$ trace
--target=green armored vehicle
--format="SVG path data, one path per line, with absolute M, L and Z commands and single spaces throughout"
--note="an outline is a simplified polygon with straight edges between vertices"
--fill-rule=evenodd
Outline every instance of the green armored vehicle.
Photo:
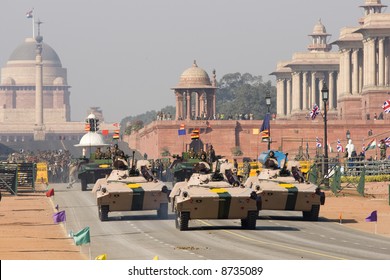
M 287 154 L 283 154 L 284 156 L 280 157 L 279 152 L 275 154 L 275 164 L 269 164 L 269 152 L 265 152 L 259 156 L 260 161 L 263 165 L 262 171 L 256 176 L 249 177 L 244 184 L 247 188 L 254 189 L 258 195 L 262 197 L 262 210 L 302 211 L 304 220 L 317 221 L 319 217 L 320 207 L 325 204 L 325 196 L 324 192 L 320 190 L 319 186 L 306 181 L 304 177 L 299 170 L 299 161 L 287 161 Z
M 194 172 L 194 168 L 196 164 L 197 164 L 202 161 L 201 160 L 197 158 L 190 158 L 187 152 L 183 152 L 182 156 L 176 155 L 174 156 L 174 160 L 169 167 L 170 171 L 172 175 L 172 182 L 174 186 L 177 182 L 181 182 L 189 179 Z
M 225 162 L 220 165 L 214 173 L 210 172 L 210 166 L 205 162 L 199 162 L 195 168 L 195 173 L 192 174 L 188 181 L 175 183 L 169 197 L 172 205 L 172 210 L 176 215 L 175 225 L 181 231 L 188 229 L 190 220 L 199 219 L 240 219 L 242 228 L 252 230 L 256 228 L 256 224 L 258 213 L 261 209 L 261 200 L 254 190 L 242 186 L 237 178 L 233 173 L 233 164 Z
M 81 183 L 81 190 L 85 192 L 88 188 L 88 184 L 95 184 L 96 181 L 101 178 L 104 178 L 109 175 L 113 169 L 112 168 L 112 161 L 110 160 L 95 160 L 92 162 L 83 162 L 83 160 L 81 160 L 78 171 L 78 178 L 80 179 Z
M 74 146 L 81 147 L 83 157 L 78 161 L 77 176 L 81 183 L 81 190 L 86 191 L 88 187 L 88 184 L 94 184 L 99 178 L 103 178 L 107 176 L 111 173 L 112 169 L 112 165 L 111 152 L 107 155 L 99 150 L 103 147 L 108 147 L 107 149 L 108 151 L 110 145 L 105 143 L 104 138 L 102 134 L 98 133 L 99 128 L 98 127 L 99 119 L 96 118 L 94 114 L 90 113 L 85 121 L 85 130 L 88 131 L 81 139 L 79 143 Z M 89 158 L 87 158 L 87 151 L 89 151 Z M 96 150 L 93 154 L 92 149 Z
M 133 161 L 131 169 L 121 170 L 114 169 L 108 177 L 97 180 L 92 191 L 96 195 L 99 217 L 101 221 L 107 221 L 109 212 L 124 211 L 134 211 L 157 210 L 157 216 L 161 219 L 168 219 L 168 199 L 169 191 L 165 183 L 155 178 L 151 171 L 150 161 L 144 160 L 138 160 L 135 166 Z

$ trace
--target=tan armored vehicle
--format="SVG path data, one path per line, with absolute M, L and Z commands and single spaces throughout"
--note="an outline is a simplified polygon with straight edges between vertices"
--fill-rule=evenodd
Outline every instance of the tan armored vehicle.
M 278 164 L 269 166 L 265 161 L 263 167 L 258 176 L 249 177 L 248 180 L 243 184 L 248 188 L 256 190 L 257 194 L 262 198 L 262 210 L 302 211 L 304 221 L 305 220 L 314 221 L 318 220 L 321 205 L 324 205 L 325 201 L 325 195 L 318 186 L 307 181 L 305 179 L 299 171 L 299 161 L 287 161 L 287 155 L 280 163 L 283 168 L 279 168 Z
M 113 170 L 107 178 L 97 180 L 92 191 L 96 192 L 99 217 L 102 222 L 108 220 L 108 213 L 116 211 L 132 211 L 157 210 L 157 216 L 161 219 L 168 219 L 168 198 L 169 192 L 168 188 L 163 182 L 156 179 L 151 173 L 149 160 L 138 160 L 136 164 L 133 168 L 124 170 Z
M 258 213 L 261 209 L 261 200 L 254 190 L 242 186 L 238 180 L 233 174 L 233 165 L 230 163 L 222 163 L 215 173 L 210 173 L 210 166 L 205 162 L 201 162 L 196 165 L 195 171 L 188 181 L 176 183 L 173 188 L 170 194 L 170 198 L 172 209 L 176 215 L 176 227 L 182 231 L 188 229 L 190 219 L 241 219 L 241 227 L 247 229 L 255 230 Z

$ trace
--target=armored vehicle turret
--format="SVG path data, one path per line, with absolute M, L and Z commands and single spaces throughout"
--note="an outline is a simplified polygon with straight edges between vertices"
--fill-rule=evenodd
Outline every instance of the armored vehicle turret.
M 158 218 L 164 219 L 168 219 L 168 199 L 169 191 L 165 183 L 159 180 L 152 175 L 150 162 L 146 160 L 138 160 L 135 165 L 134 158 L 133 152 L 133 160 L 131 168 L 127 169 L 122 167 L 118 169 L 114 169 L 108 177 L 97 180 L 92 191 L 96 194 L 99 217 L 101 221 L 107 221 L 109 212 L 122 211 L 133 211 L 156 210 Z
M 191 176 L 188 181 L 180 182 L 175 184 L 170 194 L 171 206 L 176 215 L 176 227 L 182 231 L 188 229 L 190 220 L 199 219 L 241 219 L 241 227 L 247 229 L 255 229 L 258 213 L 261 209 L 261 200 L 255 191 L 241 185 L 238 179 L 233 173 L 233 164 L 225 162 L 220 164 L 215 172 L 210 172 L 210 166 L 205 162 L 196 163 L 195 171 Z

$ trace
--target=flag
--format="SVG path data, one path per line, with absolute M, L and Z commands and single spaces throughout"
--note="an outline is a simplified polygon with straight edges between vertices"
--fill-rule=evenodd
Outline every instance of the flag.
M 112 138 L 115 139 L 119 139 L 120 137 L 120 130 L 115 130 L 113 135 Z
M 386 137 L 384 140 L 384 141 L 386 145 L 386 147 L 390 147 L 390 137 Z
M 258 135 L 259 134 L 259 130 L 260 129 L 256 128 L 252 130 L 252 132 L 254 135 Z
M 98 256 L 94 259 L 97 260 L 106 260 L 107 259 L 107 255 L 105 254 L 103 254 Z
M 386 100 L 384 103 L 384 105 L 382 105 L 382 107 L 385 113 L 389 113 L 390 111 L 390 100 Z
M 91 131 L 91 127 L 89 123 L 86 123 L 85 126 L 85 131 Z
M 54 223 L 58 223 L 66 221 L 66 217 L 65 210 L 58 212 L 53 215 L 53 217 Z
M 90 229 L 89 227 L 85 227 L 85 228 L 74 234 L 71 231 L 71 236 L 72 236 L 75 242 L 75 245 L 81 245 L 85 244 L 90 243 Z
M 46 196 L 49 197 L 54 196 L 54 189 L 52 188 L 46 192 Z
M 33 18 L 33 9 L 29 11 L 26 13 L 26 18 Z
M 321 148 L 322 146 L 322 145 L 318 137 L 316 137 L 316 146 L 317 148 Z
M 179 137 L 181 135 L 186 135 L 185 125 L 184 124 L 180 124 L 180 128 L 179 128 L 178 133 Z
M 191 138 L 192 140 L 197 139 L 199 139 L 200 135 L 199 137 L 199 129 L 194 129 L 191 134 Z
M 376 210 L 372 212 L 365 220 L 367 222 L 376 222 L 377 220 L 377 212 Z
M 186 135 L 186 130 L 184 129 L 179 129 L 178 132 L 179 137 L 181 135 Z
M 260 130 L 261 135 L 262 133 L 262 139 L 267 139 L 269 138 L 270 126 L 270 114 L 266 114 L 261 127 Z
M 365 152 L 366 151 L 365 146 L 365 144 L 363 142 L 362 148 L 362 152 Z
M 58 212 L 59 210 L 59 205 L 57 204 L 55 208 Z
M 314 104 L 313 108 L 310 112 L 310 116 L 313 121 L 320 112 L 320 110 L 317 104 Z
M 101 133 L 102 131 L 102 135 L 106 136 L 107 134 L 108 136 L 109 132 L 108 130 L 102 130 Z
M 119 127 L 119 123 L 114 123 L 113 126 L 118 127 Z
M 338 138 L 337 143 L 337 152 L 344 152 L 344 149 L 342 145 L 341 144 L 340 140 Z
M 368 144 L 365 149 L 365 151 L 369 150 L 377 148 L 376 147 L 376 139 L 372 139 Z

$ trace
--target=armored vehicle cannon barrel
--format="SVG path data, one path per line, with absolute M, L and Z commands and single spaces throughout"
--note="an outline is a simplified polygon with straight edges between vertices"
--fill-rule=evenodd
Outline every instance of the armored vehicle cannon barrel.
M 96 192 L 98 211 L 99 217 L 101 221 L 108 221 L 108 212 L 123 211 L 134 211 L 157 210 L 157 216 L 161 219 L 168 219 L 168 202 L 169 190 L 165 183 L 156 179 L 150 172 L 150 163 L 146 160 L 138 160 L 135 166 L 133 159 L 131 170 L 113 170 L 107 178 L 97 180 L 92 191 Z
M 210 168 L 207 163 L 202 162 L 197 165 L 202 167 L 195 168 L 196 172 L 194 172 L 188 181 L 176 183 L 170 194 L 170 200 L 172 204 L 172 210 L 176 215 L 175 223 L 177 228 L 182 231 L 188 229 L 190 220 L 197 219 L 241 219 L 241 227 L 247 229 L 255 229 L 258 213 L 261 209 L 261 197 L 253 190 L 239 185 L 234 178 L 230 178 L 230 183 L 227 175 L 232 169 L 232 165 L 224 162 L 219 170 L 214 173 L 209 173 Z

